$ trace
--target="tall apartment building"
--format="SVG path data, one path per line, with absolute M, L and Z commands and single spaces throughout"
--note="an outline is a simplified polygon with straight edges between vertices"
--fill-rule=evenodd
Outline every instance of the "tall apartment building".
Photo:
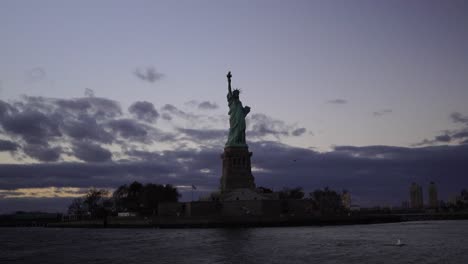
M 414 182 L 413 182 L 410 188 L 410 204 L 411 208 L 416 209 L 422 209 L 423 207 L 423 196 L 422 187 Z
M 439 207 L 439 203 L 438 199 L 437 190 L 436 186 L 434 182 L 430 182 L 428 190 L 429 199 L 429 203 L 428 203 L 430 208 L 437 208 Z
M 351 197 L 350 193 L 346 190 L 343 190 L 343 192 L 341 196 L 343 206 L 347 209 L 349 210 L 351 207 Z

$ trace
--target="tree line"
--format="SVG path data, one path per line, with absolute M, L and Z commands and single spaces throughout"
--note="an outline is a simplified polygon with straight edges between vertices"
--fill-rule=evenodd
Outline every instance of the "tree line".
M 310 200 L 313 209 L 319 211 L 324 214 L 337 213 L 344 211 L 344 207 L 342 201 L 341 195 L 337 192 L 327 187 L 323 189 L 318 189 L 313 191 L 308 194 L 307 198 L 305 194 L 302 187 L 298 187 L 294 188 L 284 188 L 278 192 L 278 199 L 283 200 L 305 199 Z M 264 193 L 273 193 L 273 190 L 263 187 L 258 187 L 259 190 Z
M 169 184 L 164 185 L 151 183 L 143 184 L 136 181 L 128 185 L 124 185 L 120 186 L 111 194 L 108 190 L 92 188 L 82 197 L 76 198 L 71 203 L 68 208 L 68 214 L 77 216 L 79 218 L 86 216 L 96 218 L 101 218 L 111 214 L 115 215 L 119 212 L 133 212 L 142 215 L 153 215 L 157 214 L 158 204 L 162 202 L 177 202 L 181 196 L 176 188 Z
M 177 202 L 181 196 L 177 189 L 173 186 L 169 184 L 164 185 L 151 183 L 143 184 L 136 181 L 128 185 L 119 186 L 115 191 L 111 193 L 107 190 L 93 188 L 89 189 L 83 197 L 75 198 L 68 208 L 68 214 L 77 216 L 79 218 L 85 217 L 100 218 L 110 215 L 117 215 L 118 212 L 131 212 L 146 216 L 158 214 L 158 204 L 164 202 Z M 294 188 L 284 188 L 277 192 L 280 200 L 306 199 L 310 201 L 313 209 L 325 214 L 330 213 L 338 213 L 344 211 L 341 196 L 338 192 L 332 190 L 327 187 L 310 192 L 307 198 L 301 186 Z M 261 193 L 273 193 L 273 190 L 263 187 L 258 187 L 257 191 Z

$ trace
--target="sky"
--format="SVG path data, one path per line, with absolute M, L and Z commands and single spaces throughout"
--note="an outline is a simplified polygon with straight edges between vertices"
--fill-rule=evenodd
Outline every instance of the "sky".
M 234 88 L 241 88 L 241 101 L 252 108 L 248 118 L 247 140 L 252 153 L 253 172 L 257 185 L 274 188 L 303 186 L 307 192 L 327 186 L 338 190 L 349 189 L 355 203 L 363 205 L 398 205 L 407 200 L 410 183 L 416 181 L 426 189 L 430 181 L 436 181 L 441 199 L 448 199 L 468 185 L 468 86 L 468 3 L 464 1 L 95 1 L 0 1 L 0 213 L 18 210 L 64 211 L 71 198 L 82 195 L 88 187 L 113 188 L 135 181 L 178 185 L 184 200 L 190 199 L 190 185 L 198 185 L 196 198 L 218 189 L 221 170 L 220 154 L 227 138 L 228 120 L 226 72 L 232 71 Z

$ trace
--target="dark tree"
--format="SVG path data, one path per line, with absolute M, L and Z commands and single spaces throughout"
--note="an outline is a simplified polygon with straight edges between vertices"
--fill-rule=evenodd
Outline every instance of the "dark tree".
M 84 198 L 83 203 L 92 217 L 102 217 L 106 214 L 105 209 L 107 203 L 108 205 L 108 199 L 109 193 L 107 190 L 103 189 L 99 189 L 91 188 L 87 193 Z
M 68 214 L 77 216 L 79 220 L 80 219 L 87 213 L 87 208 L 85 208 L 84 202 L 83 198 L 79 197 L 81 198 L 75 198 L 69 206 L 68 209 Z
M 121 186 L 113 193 L 114 204 L 117 211 L 125 211 L 136 212 L 147 215 L 157 213 L 158 204 L 161 202 L 177 202 L 180 196 L 176 188 L 169 184 L 165 185 L 153 184 L 151 183 L 144 185 L 138 182 L 133 182 L 130 186 L 125 185 Z
M 262 193 L 273 193 L 273 190 L 265 187 L 259 186 L 261 187 L 257 187 L 257 190 Z
M 336 191 L 331 190 L 327 187 L 326 186 L 323 190 L 319 189 L 314 191 L 309 194 L 310 198 L 313 200 L 315 205 L 319 211 L 325 214 L 337 213 L 343 211 L 343 207 L 341 197 Z
M 127 199 L 128 195 L 128 187 L 127 185 L 123 185 L 119 187 L 113 192 L 112 198 L 114 202 L 114 204 L 115 210 L 120 211 L 126 211 L 126 208 L 129 208 Z
M 142 184 L 136 181 L 129 185 L 128 189 L 128 193 L 126 199 L 126 203 L 128 211 L 135 211 L 133 212 L 139 211 L 139 210 L 142 206 L 142 202 L 143 186 Z
M 172 185 L 165 185 L 151 184 L 151 183 L 144 186 L 142 196 L 142 201 L 143 207 L 146 212 L 152 212 L 153 215 L 157 212 L 158 204 L 161 202 L 177 202 L 180 196 L 176 188 L 172 187 Z
M 287 188 L 283 188 L 283 190 L 279 192 L 279 199 L 283 200 L 288 199 L 301 199 L 304 197 L 304 193 L 302 188 L 301 187 L 297 187 L 292 189 Z

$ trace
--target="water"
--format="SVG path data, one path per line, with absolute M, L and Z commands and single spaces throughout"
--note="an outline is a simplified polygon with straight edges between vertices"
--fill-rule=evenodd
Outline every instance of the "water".
M 468 263 L 468 221 L 430 221 L 387 224 L 319 227 L 254 228 L 236 229 L 104 229 L 26 228 L 0 228 L 0 263 L 126 263 L 303 263 L 439 263 Z M 398 238 L 407 245 L 400 247 L 390 245 L 396 243 Z

